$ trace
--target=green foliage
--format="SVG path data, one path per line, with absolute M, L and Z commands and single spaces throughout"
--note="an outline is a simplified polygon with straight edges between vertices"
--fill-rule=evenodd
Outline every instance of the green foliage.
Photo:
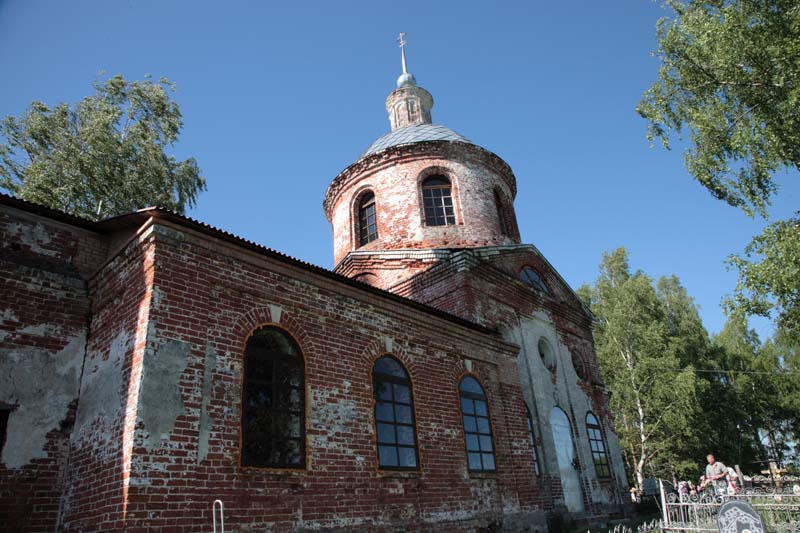
M 658 21 L 658 56 L 661 62 L 658 80 L 645 92 L 637 110 L 648 122 L 648 139 L 658 139 L 668 149 L 673 138 L 688 131 L 690 145 L 684 155 L 688 171 L 716 197 L 742 209 L 750 216 L 757 213 L 766 218 L 771 198 L 778 190 L 773 176 L 777 171 L 788 169 L 800 170 L 800 0 L 664 0 L 672 15 Z M 733 256 L 728 263 L 739 269 L 739 281 L 735 295 L 728 304 L 728 309 L 737 313 L 775 316 L 780 326 L 796 335 L 800 334 L 800 217 L 768 226 L 745 250 L 745 257 Z
M 628 472 L 640 489 L 642 478 L 650 475 L 696 479 L 702 471 L 705 455 L 711 451 L 726 463 L 740 464 L 746 472 L 759 468 L 757 461 L 772 457 L 786 460 L 790 442 L 800 435 L 800 347 L 786 331 L 763 344 L 741 315 L 733 315 L 719 334 L 710 340 L 694 302 L 676 276 L 663 277 L 655 283 L 641 271 L 630 273 L 627 252 L 621 248 L 603 256 L 598 279 L 593 287 L 583 286 L 577 292 L 598 320 L 595 332 L 596 349 L 603 379 L 611 392 L 611 406 Z
M 675 15 L 660 20 L 657 27 L 659 47 L 656 53 L 661 61 L 658 80 L 645 93 L 636 111 L 649 121 L 648 138 L 659 140 L 669 149 L 671 137 L 688 130 L 691 146 L 684 155 L 688 171 L 715 196 L 743 209 L 749 214 L 756 212 L 765 213 L 771 197 L 777 189 L 771 174 L 782 167 L 800 169 L 800 0 L 667 0 L 666 5 Z
M 604 254 L 598 280 L 593 288 L 583 287 L 579 292 L 598 319 L 595 335 L 596 348 L 603 378 L 611 392 L 611 406 L 616 418 L 616 426 L 628 467 L 640 491 L 647 470 L 651 472 L 655 466 L 668 464 L 673 472 L 680 463 L 679 450 L 692 441 L 692 421 L 698 406 L 696 395 L 696 379 L 692 367 L 682 364 L 689 341 L 676 342 L 681 331 L 691 329 L 691 310 L 681 307 L 691 301 L 680 290 L 676 280 L 663 280 L 660 293 L 668 295 L 669 306 L 660 299 L 651 279 L 641 272 L 630 273 L 625 249 L 621 248 L 610 254 Z M 661 476 L 667 473 L 662 469 L 658 469 Z
M 778 325 L 785 333 L 800 337 L 800 218 L 775 223 L 767 227 L 762 234 L 755 237 L 745 249 L 746 258 L 735 256 L 729 260 L 730 264 L 738 269 L 739 279 L 734 297 L 725 304 L 729 311 L 766 316 L 776 315 Z
M 72 105 L 61 103 L 52 108 L 41 102 L 33 102 L 21 117 L 5 117 L 0 126 L 0 186 L 21 198 L 91 219 L 98 219 L 130 212 L 152 204 L 182 213 L 186 206 L 194 206 L 198 193 L 206 189 L 195 159 L 177 160 L 166 152 L 176 141 L 183 124 L 178 105 L 169 98 L 175 87 L 166 79 L 128 82 L 118 75 L 94 84 L 95 93 Z

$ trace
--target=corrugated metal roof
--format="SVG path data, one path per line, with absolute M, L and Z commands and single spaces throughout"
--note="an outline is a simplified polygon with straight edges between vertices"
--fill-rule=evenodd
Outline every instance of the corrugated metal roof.
M 446 126 L 433 124 L 418 124 L 395 130 L 379 138 L 363 153 L 361 157 L 376 153 L 387 148 L 394 146 L 424 141 L 435 141 L 439 140 L 452 141 L 458 141 L 473 144 L 469 140 Z
M 150 217 L 161 217 L 196 230 L 295 266 L 324 276 L 335 281 L 370 292 L 378 296 L 441 318 L 479 332 L 497 337 L 497 331 L 433 307 L 398 295 L 288 255 L 187 216 L 160 207 L 149 207 L 127 214 L 120 215 L 96 222 L 53 209 L 0 192 L 0 203 L 83 228 L 93 230 L 106 235 L 124 228 L 142 224 Z

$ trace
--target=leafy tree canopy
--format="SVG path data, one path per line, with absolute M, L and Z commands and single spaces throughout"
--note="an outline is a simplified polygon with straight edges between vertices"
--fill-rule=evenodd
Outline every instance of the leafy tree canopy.
M 800 169 L 800 0 L 666 0 L 665 4 L 675 15 L 659 20 L 657 30 L 659 45 L 657 55 L 661 61 L 658 80 L 645 93 L 637 110 L 649 123 L 649 139 L 658 139 L 668 148 L 673 135 L 688 131 L 691 145 L 684 155 L 688 171 L 715 196 L 743 209 L 749 214 L 756 212 L 766 215 L 766 208 L 777 188 L 772 176 L 777 169 L 788 168 Z
M 206 188 L 195 158 L 179 161 L 166 151 L 175 144 L 183 124 L 179 107 L 169 96 L 176 88 L 166 79 L 127 82 L 120 74 L 93 85 L 96 92 L 73 105 L 62 103 L 52 108 L 41 102 L 33 102 L 24 114 L 18 117 L 6 117 L 0 124 L 0 186 L 21 198 L 90 219 L 99 219 L 134 211 L 152 204 L 182 213 L 187 206 L 193 206 L 199 193 Z
M 741 314 L 733 314 L 719 334 L 710 339 L 693 300 L 675 275 L 654 281 L 641 271 L 631 272 L 625 248 L 603 254 L 598 278 L 593 286 L 583 286 L 577 292 L 596 317 L 595 344 L 602 377 L 611 393 L 611 407 L 628 473 L 640 489 L 646 476 L 696 478 L 702 471 L 706 454 L 713 451 L 726 463 L 740 464 L 747 473 L 760 468 L 758 461 L 776 457 L 781 462 L 792 459 L 790 446 L 800 435 L 800 349 L 794 337 L 781 330 L 775 338 L 762 343 Z
M 668 149 L 673 138 L 688 131 L 690 146 L 684 154 L 688 171 L 716 197 L 742 209 L 751 216 L 757 213 L 766 218 L 771 198 L 778 191 L 774 176 L 778 170 L 800 170 L 800 0 L 664 0 L 672 15 L 660 20 L 657 27 L 658 43 L 657 55 L 661 62 L 658 79 L 645 93 L 637 110 L 649 123 L 648 138 L 660 140 Z M 743 256 L 733 256 L 728 263 L 739 270 L 739 284 L 727 307 L 736 313 L 755 314 L 777 319 L 779 327 L 794 335 L 800 334 L 800 217 L 799 211 L 795 218 L 771 224 L 748 245 Z
M 800 217 L 771 224 L 746 247 L 744 256 L 734 256 L 728 261 L 739 271 L 739 279 L 734 296 L 726 302 L 727 311 L 770 317 L 774 315 L 778 326 L 786 334 L 800 338 Z

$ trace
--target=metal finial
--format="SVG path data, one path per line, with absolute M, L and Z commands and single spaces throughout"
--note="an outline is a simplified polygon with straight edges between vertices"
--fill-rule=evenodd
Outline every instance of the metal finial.
M 398 39 L 399 46 L 401 50 L 402 70 L 404 74 L 407 73 L 406 60 L 405 51 L 404 47 L 406 44 L 405 38 L 406 32 L 400 32 Z

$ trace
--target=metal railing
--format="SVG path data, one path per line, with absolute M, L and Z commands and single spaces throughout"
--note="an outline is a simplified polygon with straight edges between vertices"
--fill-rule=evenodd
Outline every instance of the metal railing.
M 751 505 L 763 519 L 767 533 L 800 533 L 800 493 L 796 493 L 791 486 L 766 490 L 762 488 L 756 489 L 747 489 L 736 495 L 716 495 L 712 493 L 702 493 L 695 495 L 683 494 L 667 491 L 668 484 L 662 481 L 660 485 L 661 489 L 662 523 L 661 529 L 665 532 L 719 532 L 717 517 L 723 503 L 733 500 L 742 501 Z

